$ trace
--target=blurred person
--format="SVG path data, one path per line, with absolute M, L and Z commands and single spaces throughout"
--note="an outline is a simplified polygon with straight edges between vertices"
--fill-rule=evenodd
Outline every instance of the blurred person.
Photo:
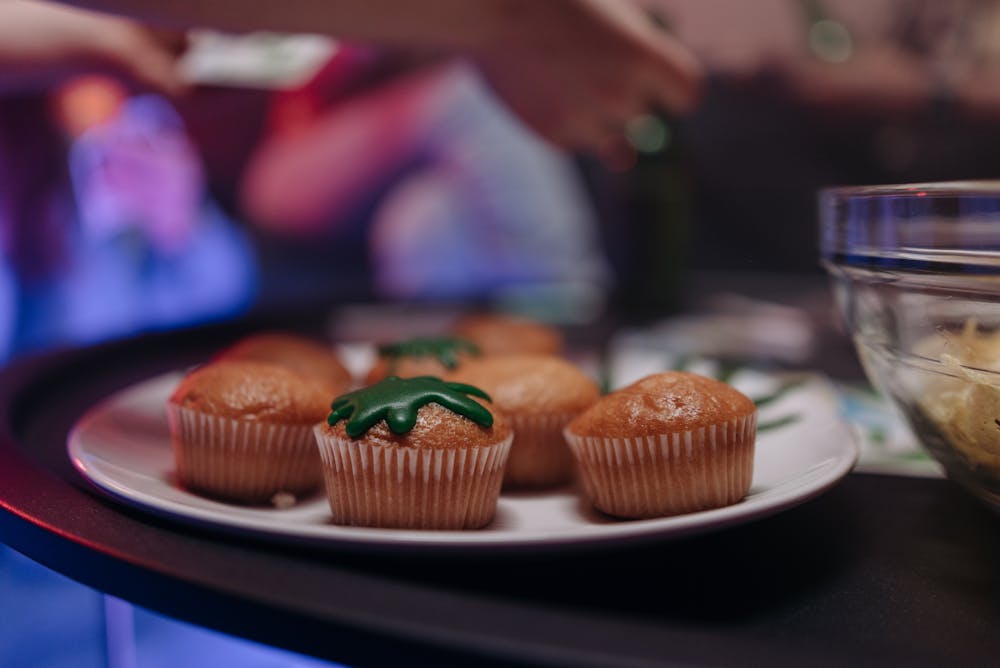
M 697 63 L 682 46 L 633 3 L 614 0 L 435 0 L 413 3 L 402 0 L 332 0 L 322 3 L 294 0 L 279 6 L 256 6 L 249 13 L 242 3 L 181 4 L 162 0 L 85 0 L 75 4 L 129 15 L 175 27 L 206 26 L 238 31 L 252 29 L 322 33 L 353 42 L 444 57 L 457 56 L 471 64 L 518 120 L 513 122 L 478 102 L 471 103 L 484 126 L 513 128 L 519 122 L 561 148 L 605 152 L 623 143 L 623 129 L 632 117 L 660 108 L 675 113 L 689 112 L 697 102 L 700 73 Z M 566 266 L 579 267 L 588 278 L 600 272 L 599 262 L 579 257 L 578 246 L 589 247 L 591 232 L 573 233 L 564 222 L 577 217 L 590 226 L 577 194 L 561 160 L 516 129 L 491 135 L 496 145 L 493 170 L 460 184 L 463 169 L 475 167 L 468 159 L 460 169 L 459 153 L 487 155 L 482 148 L 457 150 L 439 151 L 437 160 L 450 166 L 424 172 L 393 191 L 407 205 L 389 205 L 376 211 L 375 253 L 381 266 L 411 265 L 418 256 L 397 243 L 391 250 L 387 242 L 403 238 L 430 241 L 414 233 L 425 227 L 435 238 L 449 242 L 463 236 L 494 246 L 491 254 L 459 253 L 479 274 L 467 274 L 473 291 L 488 283 L 538 278 L 542 248 L 565 248 L 570 257 L 556 273 L 567 274 Z M 393 277 L 383 274 L 375 280 L 384 290 L 397 294 L 443 294 L 454 281 L 398 271 Z M 346 164 L 337 165 L 329 188 L 349 192 L 349 184 L 385 182 L 386 174 L 370 155 L 355 175 Z M 489 184 L 503 173 L 508 182 L 497 193 L 519 180 L 524 203 L 511 198 L 504 207 L 497 207 Z M 355 123 L 357 134 L 343 133 L 357 157 L 365 152 L 364 123 Z M 560 208 L 556 222 L 523 213 L 542 205 Z M 431 264 L 439 273 L 457 258 L 451 253 L 424 262 L 423 273 Z M 418 225 L 399 216 L 417 199 L 421 201 L 412 210 L 431 217 Z M 397 161 L 415 154 L 407 148 L 384 152 L 371 142 L 368 147 Z M 462 223 L 470 216 L 484 219 L 484 230 L 468 230 Z M 251 186 L 249 204 L 263 206 L 268 197 L 255 195 Z M 306 201 L 298 210 L 311 203 L 304 183 L 295 183 Z M 268 149 L 271 164 L 280 161 L 272 144 Z M 469 194 L 470 185 L 488 185 L 477 194 Z M 324 145 L 342 156 L 345 146 Z M 384 233 L 386 228 L 403 226 L 400 233 Z M 253 170 L 274 176 L 281 169 Z M 487 222 L 507 220 L 487 231 Z M 505 242 L 518 235 L 525 240 L 517 244 Z M 445 244 L 430 242 L 422 248 L 440 248 Z M 542 232 L 547 228 L 564 230 L 554 235 Z M 545 163 L 533 172 L 525 166 Z M 311 160 L 292 158 L 305 166 Z M 495 204 L 481 208 L 488 198 Z M 315 174 L 307 183 L 318 184 Z
M 183 143 L 175 124 L 149 104 L 120 103 L 127 113 L 94 121 L 73 150 L 73 189 L 65 165 L 67 141 L 50 117 L 49 101 L 38 95 L 81 70 L 109 72 L 135 85 L 174 94 L 183 87 L 176 74 L 177 43 L 167 44 L 151 31 L 126 20 L 38 2 L 11 0 L 0 6 L 0 88 L 6 90 L 3 150 L 6 171 L 18 172 L 4 192 L 5 252 L 14 270 L 3 278 L 17 287 L 0 291 L 0 305 L 17 301 L 17 347 L 41 345 L 61 328 L 76 329 L 87 340 L 162 321 L 153 301 L 119 295 L 122 305 L 114 314 L 116 299 L 95 301 L 90 311 L 71 308 L 98 286 L 136 284 L 122 279 L 137 272 L 148 280 L 167 257 L 175 266 L 192 254 L 190 246 L 177 250 L 158 226 L 162 218 L 136 178 L 121 178 L 130 163 L 137 174 L 160 175 L 166 184 L 186 184 L 184 161 L 193 160 L 190 150 L 172 151 L 173 165 L 142 148 L 142 121 L 133 112 L 144 109 L 176 146 Z M 401 0 L 381 3 L 335 0 L 320 5 L 297 1 L 280 9 L 259 6 L 250 14 L 239 3 L 187 6 L 164 2 L 80 3 L 164 21 L 174 27 L 198 24 L 321 32 L 421 52 L 463 56 L 473 63 L 523 122 L 559 146 L 594 149 L 617 140 L 628 117 L 654 106 L 685 112 L 696 100 L 698 68 L 686 51 L 630 4 L 601 0 L 564 0 L 544 4 L 503 0 L 481 0 L 475 3 L 437 0 L 416 6 Z M 459 152 L 453 141 L 447 169 L 401 191 L 416 192 L 439 209 L 464 212 L 448 224 L 447 238 L 468 232 L 455 224 L 469 212 L 463 192 L 470 183 L 455 185 Z M 472 282 L 515 280 L 531 249 L 544 248 L 554 237 L 535 234 L 537 243 L 511 247 L 501 265 Z M 420 290 L 439 294 L 443 283 L 398 276 L 378 280 L 397 292 L 414 282 Z M 553 167 L 559 161 L 513 132 L 523 148 L 522 166 L 536 157 Z M 544 196 L 544 181 L 566 193 L 565 176 L 533 179 L 521 177 Z M 381 254 L 399 256 L 406 249 L 381 245 Z M 153 302 L 143 317 L 129 316 L 145 301 Z M 471 184 L 488 184 L 499 172 L 474 178 Z M 98 129 L 104 121 L 119 122 L 121 131 Z M 112 256 L 132 265 L 113 272 Z M 572 249 L 575 236 L 563 234 L 560 245 Z M 535 221 L 522 217 L 521 230 L 532 230 Z M 495 228 L 491 235 L 496 249 L 504 246 Z M 375 237 L 392 240 L 407 235 L 379 233 Z M 468 267 L 486 266 L 473 258 Z M 547 170 L 557 176 L 562 167 Z
M 496 99 L 474 68 L 446 59 L 409 57 L 399 64 L 397 55 L 366 47 L 342 45 L 324 73 L 302 89 L 276 97 L 268 130 L 246 169 L 241 195 L 248 218 L 279 235 L 328 238 L 323 250 L 327 275 L 311 282 L 322 284 L 370 274 L 377 295 L 395 298 L 485 298 L 513 292 L 547 291 L 599 298 L 607 278 L 589 202 L 570 159 L 527 131 Z
M 74 72 L 99 70 L 118 73 L 158 90 L 176 90 L 182 85 L 172 66 L 173 56 L 169 49 L 134 22 L 64 7 L 12 0 L 0 4 L 0 201 L 0 362 L 9 356 L 24 320 L 24 302 L 35 301 L 25 294 L 39 291 L 69 252 L 65 217 L 70 207 L 64 141 L 49 112 L 48 101 L 42 93 Z
M 157 34 L 129 20 L 60 6 L 19 0 L 0 2 L 0 224 L 3 256 L 0 360 L 12 353 L 55 344 L 86 341 L 233 312 L 249 300 L 248 286 L 239 290 L 206 274 L 204 268 L 220 261 L 203 258 L 205 245 L 212 243 L 223 257 L 244 256 L 226 265 L 246 268 L 249 249 L 218 216 L 202 208 L 204 192 L 197 155 L 167 105 L 131 97 L 131 90 L 175 94 L 184 87 L 175 69 L 179 43 L 172 35 Z M 197 286 L 186 281 L 198 263 L 202 266 Z M 150 196 L 149 186 L 173 200 Z
M 78 341 L 93 341 L 152 328 L 165 328 L 233 315 L 249 306 L 255 294 L 257 279 L 253 250 L 244 232 L 221 212 L 206 192 L 204 168 L 178 114 L 163 97 L 148 94 L 127 98 L 112 118 L 85 131 L 70 146 L 69 159 L 77 216 L 72 235 L 73 255 L 61 277 L 61 326 Z
M 599 242 L 596 216 L 572 160 L 523 130 L 490 93 L 474 70 L 454 65 L 434 71 L 428 98 L 441 104 L 428 122 L 421 166 L 400 178 L 375 211 L 370 241 L 377 288 L 383 293 L 400 297 L 429 296 L 443 298 L 531 298 L 572 309 L 599 305 L 608 287 L 608 266 Z
M 480 83 L 480 76 L 521 121 L 560 147 L 598 151 L 621 141 L 622 130 L 632 116 L 660 108 L 680 113 L 690 110 L 697 98 L 698 66 L 684 49 L 631 2 L 575 0 L 541 3 L 504 0 L 354 3 L 341 0 L 320 5 L 284 4 L 280 13 L 260 7 L 251 15 L 224 3 L 195 7 L 153 2 L 88 2 L 84 4 L 152 19 L 222 27 L 317 31 L 442 60 L 457 54 L 476 67 L 415 68 L 399 73 L 399 80 L 333 104 L 304 131 L 273 133 L 251 159 L 242 193 L 250 217 L 276 233 L 341 234 L 321 248 L 314 264 L 305 260 L 311 248 L 285 248 L 295 256 L 296 286 L 344 281 L 374 269 L 376 289 L 385 296 L 479 297 L 495 286 L 547 282 L 572 290 L 601 284 L 605 270 L 596 246 L 593 216 L 568 161 L 521 130 Z M 374 268 L 366 262 L 357 220 L 373 219 L 371 239 Z M 301 275 L 309 264 L 330 267 L 328 276 Z
M 696 104 L 700 71 L 697 62 L 679 42 L 663 31 L 634 3 L 614 0 L 426 0 L 417 3 L 406 0 L 300 0 L 254 6 L 252 12 L 235 0 L 206 3 L 179 3 L 168 0 L 83 0 L 75 4 L 183 26 L 202 25 L 234 30 L 260 29 L 328 34 L 344 40 L 414 50 L 430 50 L 466 56 L 478 66 L 499 96 L 530 127 L 557 144 L 576 149 L 594 149 L 617 137 L 629 119 L 656 106 L 679 114 L 688 111 Z

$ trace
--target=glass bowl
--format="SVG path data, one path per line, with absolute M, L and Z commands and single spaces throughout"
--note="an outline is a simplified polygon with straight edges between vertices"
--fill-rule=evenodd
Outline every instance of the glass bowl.
M 952 479 L 1000 511 L 1000 182 L 981 181 L 826 189 L 820 193 L 821 257 L 832 278 L 835 297 L 870 382 L 902 411 L 918 439 Z

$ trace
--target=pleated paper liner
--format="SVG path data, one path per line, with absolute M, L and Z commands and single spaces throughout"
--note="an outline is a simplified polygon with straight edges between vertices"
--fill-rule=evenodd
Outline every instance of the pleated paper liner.
M 700 511 L 732 504 L 744 498 L 749 490 L 753 473 L 754 445 L 757 414 L 753 414 L 725 422 L 678 433 L 633 438 L 581 437 L 565 431 L 568 444 L 576 457 L 585 490 L 596 507 L 606 514 L 626 518 L 651 518 Z
M 167 409 L 178 479 L 184 487 L 207 495 L 245 503 L 269 503 L 277 494 L 306 495 L 317 489 L 322 481 L 320 461 L 313 434 L 313 425 L 290 425 L 219 417 L 169 403 Z
M 574 477 L 576 465 L 572 452 L 568 448 L 563 432 L 565 427 L 578 413 L 571 413 L 536 415 L 523 415 L 505 414 L 514 431 L 514 438 L 504 477 L 504 487 L 515 488 L 533 488 L 554 487 L 570 481 Z
M 481 528 L 490 522 L 495 513 L 506 461 L 510 450 L 513 435 L 494 445 L 463 448 L 420 448 L 369 444 L 361 440 L 342 439 L 329 434 L 323 426 L 317 426 L 315 432 L 322 462 L 327 493 L 334 523 L 347 525 L 417 529 L 444 529 L 449 530 Z

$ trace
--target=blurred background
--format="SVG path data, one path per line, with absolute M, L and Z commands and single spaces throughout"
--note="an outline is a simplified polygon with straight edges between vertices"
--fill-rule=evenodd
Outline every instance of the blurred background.
M 193 33 L 148 35 L 181 75 L 183 90 L 159 91 L 120 63 L 77 64 L 39 82 L 8 67 L 0 111 L 0 359 L 54 345 L 74 344 L 282 306 L 318 308 L 351 302 L 487 303 L 512 305 L 584 321 L 612 312 L 627 319 L 663 317 L 683 307 L 692 282 L 704 272 L 817 273 L 815 191 L 827 185 L 994 177 L 1000 139 L 1000 6 L 986 0 L 761 0 L 757 2 L 644 0 L 644 5 L 698 54 L 710 77 L 698 111 L 680 120 L 652 114 L 634 119 L 626 130 L 631 145 L 602 155 L 566 155 L 534 136 L 495 98 L 472 66 L 436 54 L 400 52 L 303 35 Z
M 641 0 L 643 5 L 697 54 L 709 74 L 703 101 L 693 114 L 680 120 L 652 113 L 628 123 L 628 145 L 598 154 L 567 155 L 530 133 L 493 95 L 473 66 L 433 53 L 406 53 L 310 35 L 179 33 L 145 30 L 114 57 L 74 60 L 39 75 L 10 49 L 0 49 L 0 362 L 46 349 L 276 310 L 314 309 L 319 314 L 347 304 L 491 305 L 545 315 L 561 324 L 657 322 L 686 312 L 714 286 L 737 298 L 743 285 L 822 286 L 816 248 L 816 190 L 822 186 L 988 178 L 1000 175 L 1000 2 L 978 0 Z M 53 610 L 53 596 L 65 596 L 94 652 L 64 658 L 29 654 L 34 646 L 7 624 L 0 632 L 0 658 L 27 658 L 9 665 L 159 665 L 109 648 L 103 639 L 108 601 L 71 583 L 40 587 L 46 576 L 16 554 L 0 552 L 0 608 Z M 152 46 L 179 74 L 182 86 L 167 86 L 136 65 Z M 47 24 L 34 22 L 38 40 L 46 39 Z M 260 665 L 296 665 L 285 656 Z

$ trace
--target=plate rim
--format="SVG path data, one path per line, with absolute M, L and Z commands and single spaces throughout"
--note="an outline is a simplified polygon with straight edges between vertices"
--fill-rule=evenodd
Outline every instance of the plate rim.
M 505 533 L 501 538 L 489 531 L 451 531 L 391 529 L 332 525 L 277 524 L 237 515 L 227 517 L 214 509 L 185 505 L 135 489 L 87 465 L 86 460 L 100 456 L 84 447 L 81 435 L 92 423 L 118 404 L 142 390 L 180 377 L 180 371 L 173 370 L 139 381 L 110 395 L 85 412 L 74 424 L 67 435 L 66 450 L 73 467 L 93 489 L 125 505 L 186 526 L 213 529 L 225 534 L 260 539 L 272 544 L 300 545 L 339 550 L 394 552 L 401 550 L 455 554 L 462 553 L 532 552 L 622 546 L 658 540 L 667 540 L 707 533 L 769 517 L 813 499 L 835 485 L 855 467 L 860 452 L 856 437 L 837 415 L 830 421 L 829 428 L 838 432 L 836 452 L 794 478 L 806 482 L 774 498 L 750 498 L 728 506 L 675 516 L 596 524 L 553 534 L 540 529 L 525 531 L 523 535 Z M 179 489 L 201 503 L 225 504 Z M 321 491 L 311 503 L 327 503 Z M 828 383 L 820 374 L 813 374 L 814 379 Z

